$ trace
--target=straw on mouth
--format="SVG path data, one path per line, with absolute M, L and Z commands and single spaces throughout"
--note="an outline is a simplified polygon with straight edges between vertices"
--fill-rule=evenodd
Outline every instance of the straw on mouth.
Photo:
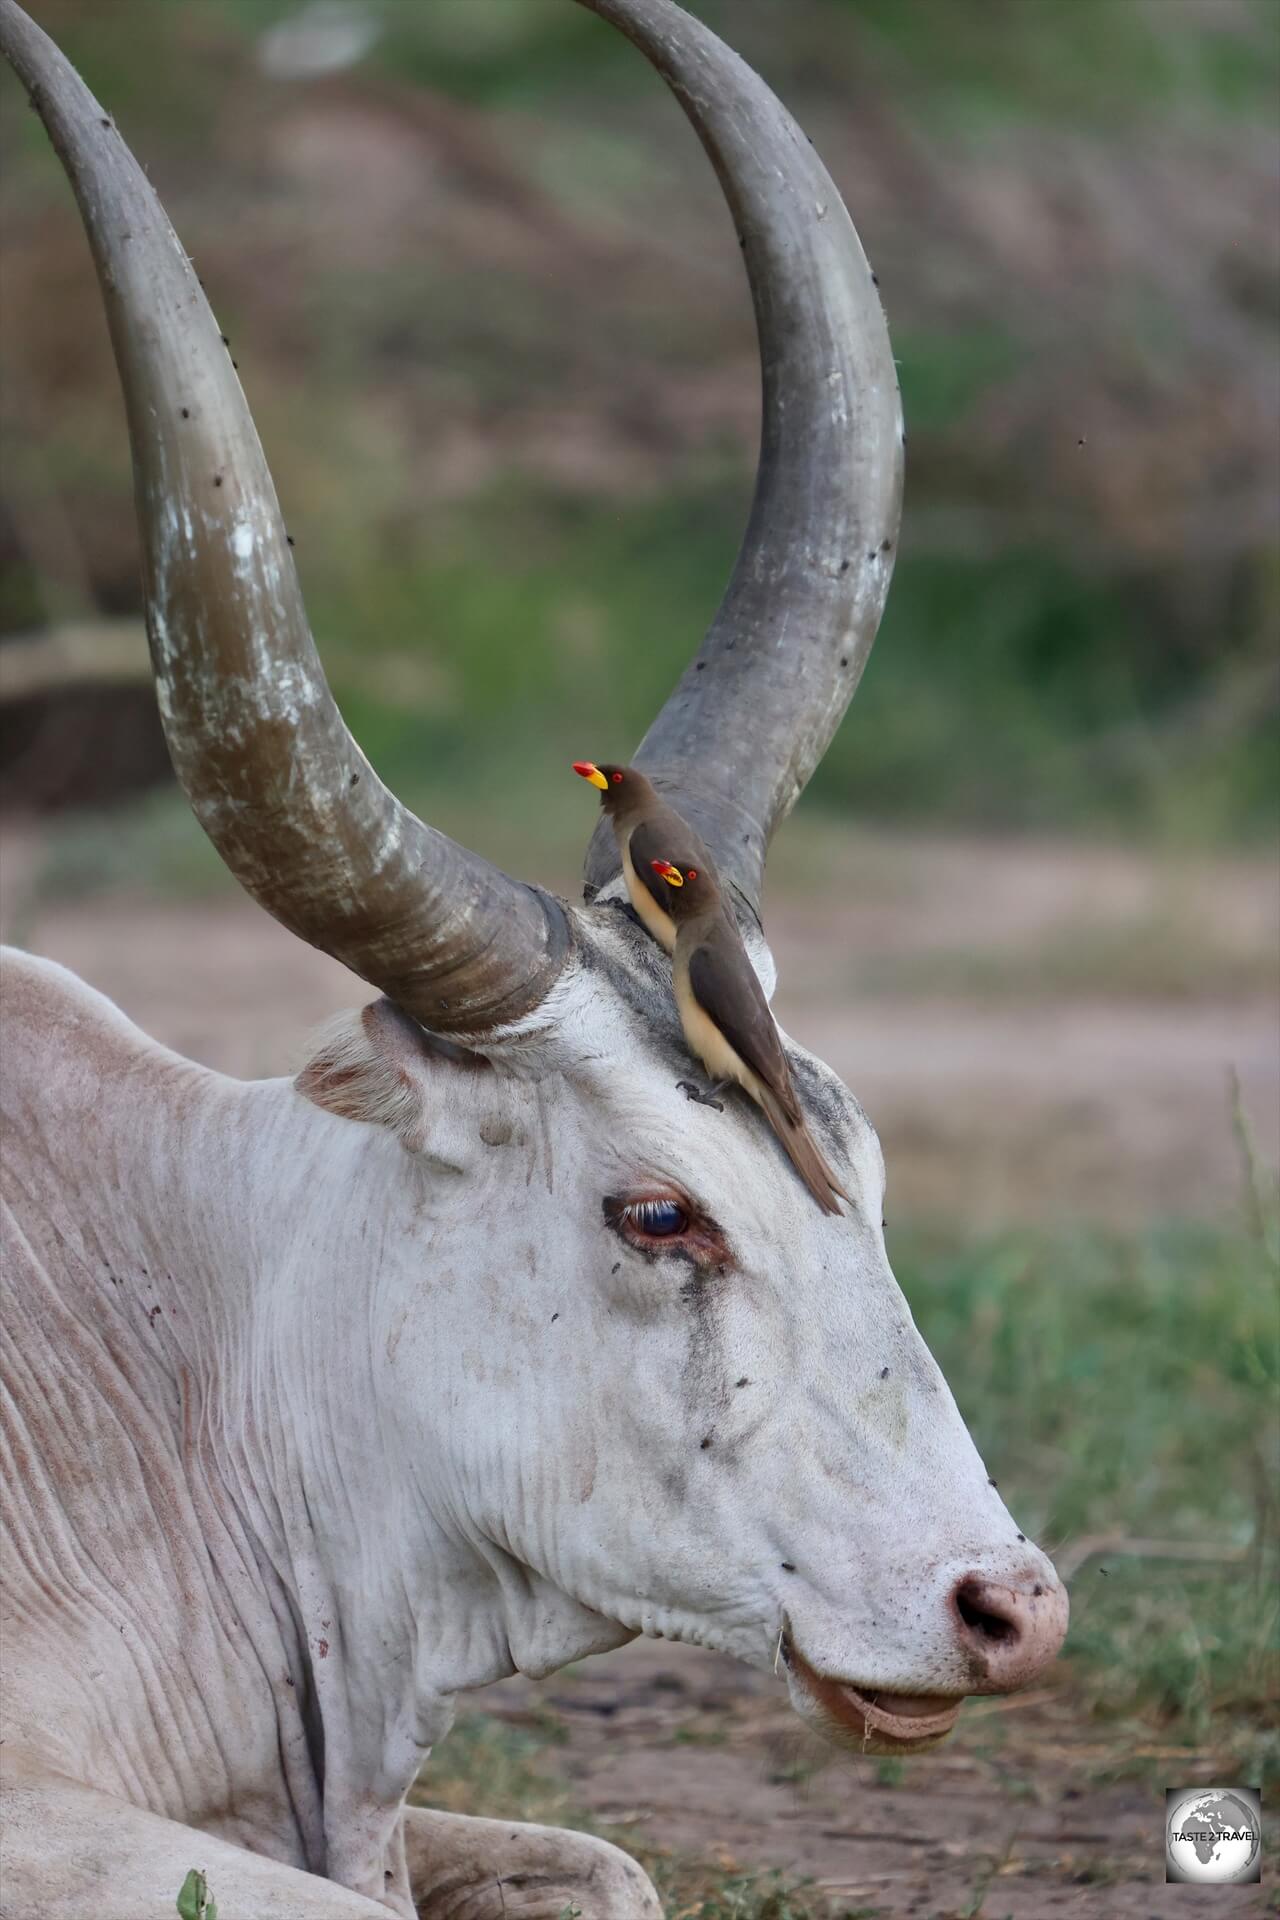
M 784 1627 L 780 1645 L 781 1658 L 788 1669 L 820 1708 L 847 1730 L 863 1735 L 873 1732 L 888 1738 L 914 1744 L 935 1740 L 951 1730 L 959 1714 L 961 1700 L 952 1696 L 898 1694 L 880 1690 L 865 1692 L 853 1683 L 823 1675 L 809 1664 Z

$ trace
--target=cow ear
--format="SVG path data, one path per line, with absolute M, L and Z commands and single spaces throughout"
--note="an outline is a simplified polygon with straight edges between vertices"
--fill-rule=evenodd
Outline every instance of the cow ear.
M 410 1152 L 426 1153 L 432 1109 L 440 1107 L 442 1067 L 472 1072 L 486 1069 L 486 1062 L 451 1042 L 430 1034 L 388 999 L 381 999 L 365 1007 L 356 1019 L 346 1016 L 321 1039 L 318 1051 L 294 1080 L 297 1091 L 316 1105 L 342 1118 L 389 1128 Z

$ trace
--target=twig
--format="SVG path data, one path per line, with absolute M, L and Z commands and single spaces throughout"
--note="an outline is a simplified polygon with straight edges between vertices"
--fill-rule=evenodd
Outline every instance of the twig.
M 1105 1532 L 1085 1536 L 1061 1549 L 1055 1556 L 1055 1564 L 1062 1580 L 1067 1583 L 1091 1560 L 1103 1554 L 1131 1557 L 1231 1564 L 1242 1562 L 1248 1557 L 1248 1547 L 1235 1548 L 1212 1542 L 1178 1541 L 1128 1537 L 1118 1532 Z
M 966 1711 L 966 1720 L 1042 1705 L 1062 1698 L 1061 1689 L 1045 1688 L 1028 1692 L 1024 1692 L 996 1700 L 986 1699 L 969 1703 Z

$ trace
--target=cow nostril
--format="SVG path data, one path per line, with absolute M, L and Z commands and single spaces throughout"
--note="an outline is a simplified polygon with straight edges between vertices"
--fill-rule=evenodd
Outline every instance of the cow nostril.
M 1010 1692 L 1024 1685 L 1048 1666 L 1062 1643 L 1068 1623 L 1067 1593 L 1055 1582 L 1051 1587 L 1043 1579 L 1028 1587 L 984 1578 L 973 1570 L 954 1583 L 951 1596 L 956 1633 L 966 1653 L 974 1690 L 985 1692 Z
M 958 1613 L 971 1634 L 985 1643 L 1009 1643 L 1019 1638 L 1019 1627 L 1016 1620 L 991 1609 L 991 1590 L 978 1580 L 964 1581 L 955 1591 L 955 1600 Z

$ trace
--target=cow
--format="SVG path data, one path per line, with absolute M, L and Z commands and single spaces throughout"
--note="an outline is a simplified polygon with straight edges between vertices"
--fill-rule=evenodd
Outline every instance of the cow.
M 14 1920 L 161 1920 L 197 1869 L 227 1920 L 587 1915 L 632 1920 L 658 1912 L 651 1883 L 620 1850 L 582 1834 L 405 1807 L 406 1793 L 465 1695 L 515 1671 L 538 1677 L 644 1634 L 697 1644 L 781 1674 L 801 1718 L 857 1751 L 914 1754 L 946 1736 L 965 1696 L 1015 1690 L 1043 1671 L 1063 1640 L 1068 1605 L 1052 1566 L 1006 1511 L 894 1279 L 882 1236 L 883 1161 L 867 1116 L 827 1065 L 786 1043 L 804 1109 L 851 1203 L 833 1217 L 816 1207 L 751 1103 L 692 1104 L 667 957 L 629 912 L 611 836 L 593 839 L 580 905 L 523 885 L 417 819 L 382 784 L 345 728 L 317 658 L 276 496 L 228 350 L 185 253 L 114 122 L 16 0 L 0 0 L 0 38 L 69 174 L 96 262 L 128 411 L 158 704 L 177 774 L 198 817 L 244 888 L 297 935 L 347 963 L 379 996 L 326 1035 L 299 1076 L 244 1085 L 169 1053 L 59 966 L 14 952 L 5 966 L 4 1901 Z M 738 229 L 757 317 L 764 385 L 762 449 L 751 517 L 723 605 L 635 757 L 711 848 L 762 981 L 774 984 L 759 908 L 766 850 L 844 712 L 877 627 L 897 542 L 903 439 L 895 371 L 875 282 L 842 202 L 811 146 L 760 79 L 674 0 L 583 0 L 636 44 L 677 96 L 714 164 Z

